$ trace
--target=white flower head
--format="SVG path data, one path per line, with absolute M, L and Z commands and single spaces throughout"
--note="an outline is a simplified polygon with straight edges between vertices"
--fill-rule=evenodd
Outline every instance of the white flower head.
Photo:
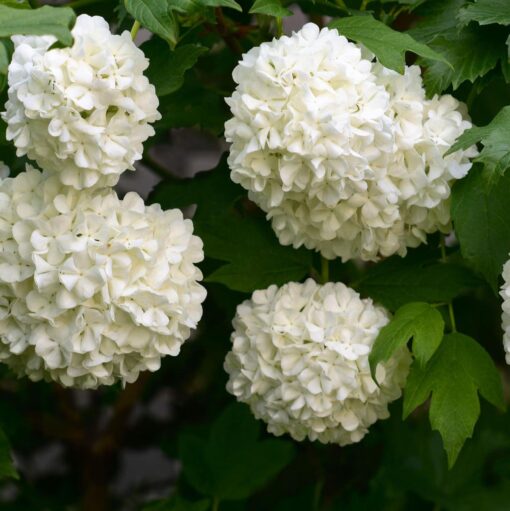
M 16 144 L 18 156 L 26 155 L 37 162 L 42 169 L 58 173 L 63 183 L 78 189 L 116 184 L 121 173 L 128 169 L 134 169 L 133 163 L 142 157 L 144 141 L 155 133 L 150 123 L 159 119 L 158 102 L 154 87 L 143 74 L 149 63 L 141 50 L 136 47 L 127 31 L 120 35 L 112 35 L 104 18 L 79 15 L 72 31 L 75 43 L 69 48 L 50 48 L 56 40 L 53 36 L 13 36 L 15 50 L 8 71 L 8 99 L 3 117 L 7 124 L 7 138 Z
M 500 292 L 500 294 L 503 300 L 502 307 L 502 317 L 503 339 L 504 350 L 506 355 L 506 361 L 510 366 L 510 260 L 504 264 L 502 275 L 504 282 Z
M 464 116 L 459 102 L 449 95 L 426 100 L 418 66 L 407 67 L 403 76 L 367 59 L 368 52 L 339 35 L 337 31 L 306 24 L 300 31 L 254 48 L 245 54 L 233 73 L 237 88 L 227 101 L 233 116 L 225 125 L 226 138 L 231 144 L 229 159 L 232 180 L 249 190 L 249 197 L 264 210 L 282 244 L 319 250 L 325 258 L 376 260 L 379 256 L 405 255 L 407 249 L 425 241 L 426 234 L 439 230 L 446 232 L 450 229 L 449 200 L 451 181 L 465 175 L 471 166 L 469 157 L 477 153 L 475 148 L 444 156 L 455 140 L 471 124 Z
M 268 431 L 276 435 L 288 433 L 296 440 L 308 439 L 343 445 L 360 441 L 373 423 L 388 416 L 388 403 L 398 398 L 406 379 L 411 358 L 407 348 L 402 349 L 386 363 L 378 365 L 376 372 L 377 385 L 371 376 L 368 357 L 379 330 L 390 321 L 388 313 L 369 299 L 363 299 L 353 290 L 340 283 L 319 285 L 310 279 L 303 283 L 289 283 L 279 288 L 274 285 L 267 289 L 254 292 L 251 298 L 238 306 L 233 324 L 232 349 L 227 355 L 224 367 L 230 377 L 226 388 L 239 400 L 249 404 L 254 415 L 268 424 Z
M 194 235 L 192 221 L 184 219 L 180 210 L 163 211 L 159 205 L 146 206 L 138 194 L 130 193 L 121 201 L 112 189 L 77 191 L 61 184 L 57 176 L 29 169 L 16 177 L 4 179 L 0 184 L 0 358 L 20 375 L 26 374 L 33 380 L 45 379 L 57 381 L 63 385 L 88 388 L 111 384 L 116 381 L 133 382 L 143 370 L 156 371 L 164 355 L 176 355 L 201 317 L 205 290 L 199 283 L 203 275 L 195 264 L 203 259 L 202 241 Z

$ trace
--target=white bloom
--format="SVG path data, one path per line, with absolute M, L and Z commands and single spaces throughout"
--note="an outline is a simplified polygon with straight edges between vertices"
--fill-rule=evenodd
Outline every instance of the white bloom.
M 14 178 L 8 178 L 0 182 L 0 358 L 19 374 L 26 374 L 33 380 L 52 379 L 66 386 L 89 388 L 118 381 L 133 382 L 143 370 L 156 371 L 163 355 L 176 355 L 201 317 L 205 290 L 198 282 L 203 277 L 195 264 L 203 259 L 202 241 L 192 234 L 192 221 L 184 220 L 180 210 L 163 211 L 158 204 L 146 207 L 138 194 L 130 193 L 121 201 L 112 189 L 78 191 L 62 185 L 56 175 L 46 175 L 30 169 Z
M 452 96 L 435 97 L 431 102 L 425 98 L 419 67 L 408 67 L 402 76 L 364 57 L 367 52 L 332 30 L 307 24 L 298 32 L 252 49 L 245 55 L 232 74 L 238 88 L 227 101 L 234 117 L 225 124 L 226 139 L 231 143 L 229 162 L 232 180 L 249 190 L 249 197 L 266 212 L 281 243 L 318 250 L 327 258 L 341 257 L 344 261 L 358 256 L 368 261 L 397 253 L 405 256 L 407 248 L 425 241 L 426 234 L 439 230 L 446 232 L 450 229 L 449 200 L 451 182 L 467 173 L 470 167 L 469 157 L 476 153 L 475 148 L 445 157 L 445 153 L 461 133 L 472 125 L 460 114 L 461 106 Z
M 411 358 L 406 347 L 387 363 L 379 365 L 376 372 L 377 385 L 371 377 L 368 356 L 380 329 L 389 322 L 389 317 L 385 309 L 374 305 L 370 299 L 361 299 L 355 291 L 340 283 L 317 284 L 312 280 L 307 280 L 304 284 L 290 283 L 279 288 L 274 285 L 265 290 L 254 292 L 251 299 L 239 305 L 233 322 L 232 347 L 225 360 L 225 369 L 230 375 L 227 388 L 238 400 L 249 404 L 254 415 L 267 423 L 269 432 L 278 435 L 288 433 L 298 441 L 306 438 L 343 445 L 360 441 L 374 422 L 388 416 L 388 403 L 398 398 L 406 378 Z
M 80 15 L 72 31 L 75 43 L 69 48 L 48 49 L 57 40 L 52 36 L 13 36 L 15 49 L 8 73 L 9 99 L 2 117 L 7 123 L 7 138 L 14 141 L 19 156 L 25 155 L 34 160 L 45 170 L 58 172 L 63 183 L 79 189 L 94 186 L 115 185 L 124 169 L 133 169 L 133 163 L 141 158 L 144 141 L 155 132 L 149 124 L 160 118 L 155 90 L 143 73 L 149 64 L 143 53 L 134 45 L 128 32 L 118 35 L 111 35 L 107 22 L 103 18 Z
M 510 260 L 504 264 L 502 274 L 504 283 L 501 289 L 500 294 L 503 300 L 502 307 L 502 317 L 503 339 L 503 343 L 506 356 L 506 360 L 507 364 L 510 364 Z

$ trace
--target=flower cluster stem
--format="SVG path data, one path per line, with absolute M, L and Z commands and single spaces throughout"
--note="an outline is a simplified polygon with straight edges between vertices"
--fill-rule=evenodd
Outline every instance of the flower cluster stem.
M 321 260 L 321 279 L 323 284 L 329 282 L 329 262 L 326 258 L 322 257 Z
M 457 328 L 453 306 L 451 299 L 447 304 L 448 306 L 448 310 L 450 322 L 450 327 L 452 332 L 457 332 Z M 445 238 L 444 234 L 441 234 L 441 241 L 440 245 L 441 251 L 441 259 L 443 263 L 446 263 L 447 258 L 446 257 L 446 253 Z
M 219 510 L 220 500 L 218 497 L 214 497 L 212 502 L 211 511 L 217 511 Z
M 135 40 L 139 30 L 141 26 L 140 22 L 137 20 L 136 19 L 131 29 L 131 37 L 133 41 Z
M 276 20 L 276 35 L 278 38 L 282 36 L 283 34 L 283 21 L 281 17 L 277 17 Z
M 314 489 L 313 504 L 313 511 L 319 511 L 324 483 L 323 479 L 322 478 L 317 481 L 317 482 Z

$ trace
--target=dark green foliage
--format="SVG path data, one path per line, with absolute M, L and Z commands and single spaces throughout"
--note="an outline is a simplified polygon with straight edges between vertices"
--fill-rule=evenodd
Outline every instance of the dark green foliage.
M 440 313 L 429 304 L 417 302 L 407 304 L 398 309 L 391 322 L 380 331 L 369 357 L 372 373 L 375 374 L 378 363 L 387 361 L 412 338 L 413 342 L 412 347 L 413 355 L 421 366 L 425 365 L 437 349 L 442 340 L 444 329 L 444 322 Z
M 506 169 L 510 166 L 510 141 L 507 135 L 510 131 L 510 105 L 502 109 L 487 126 L 479 127 L 474 127 L 464 132 L 449 152 L 453 152 L 459 149 L 465 149 L 477 143 L 483 143 L 483 148 L 476 160 L 484 164 L 486 169 L 497 176 L 504 173 Z
M 207 438 L 186 434 L 179 439 L 179 456 L 183 464 L 183 475 L 198 492 L 219 500 L 237 500 L 246 499 L 282 470 L 290 461 L 293 455 L 293 445 L 288 441 L 269 439 L 259 441 L 260 427 L 245 405 L 235 404 L 227 408 L 212 425 Z
M 411 51 L 418 55 L 427 58 L 441 61 L 444 65 L 448 66 L 448 60 L 439 53 L 437 53 L 426 45 L 415 40 L 408 34 L 392 30 L 386 25 L 370 16 L 354 16 L 333 21 L 330 26 L 338 29 L 340 33 L 357 42 L 361 43 L 374 53 L 379 61 L 385 66 L 398 72 L 403 73 L 404 69 L 406 51 Z
M 496 290 L 504 262 L 508 259 L 508 255 L 510 251 L 510 212 L 508 208 L 508 192 L 510 188 L 510 175 L 506 174 L 498 178 L 484 172 L 479 166 L 475 166 L 467 177 L 457 183 L 453 190 L 451 213 L 457 235 L 459 240 L 463 257 L 469 262 L 474 269 L 484 276 L 489 284 Z
M 195 65 L 199 57 L 208 51 L 207 48 L 198 44 L 186 44 L 178 47 L 172 51 L 168 51 L 164 46 L 165 43 L 156 37 L 142 46 L 142 49 L 151 62 L 146 74 L 151 82 L 156 87 L 156 91 L 159 97 L 165 96 L 176 91 L 183 85 L 185 73 Z
M 459 31 L 457 27 L 447 32 L 442 33 L 430 43 L 430 47 L 443 56 L 452 65 L 450 66 L 438 60 L 427 62 L 427 68 L 423 78 L 430 96 L 441 93 L 451 87 L 455 90 L 466 81 L 473 83 L 478 79 L 484 77 L 500 63 L 508 59 L 507 49 L 505 45 L 507 34 L 505 30 L 499 28 L 477 27 L 468 26 L 463 28 Z
M 449 466 L 453 466 L 466 439 L 472 436 L 474 426 L 479 417 L 480 409 L 478 393 L 495 406 L 505 409 L 501 378 L 491 358 L 475 340 L 463 334 L 453 333 L 446 336 L 433 357 L 424 368 L 415 362 L 412 366 L 404 392 L 404 418 L 431 396 L 429 416 L 432 428 L 440 432 L 448 458 Z
M 19 479 L 19 475 L 13 465 L 12 460 L 10 453 L 10 445 L 8 440 L 3 430 L 0 428 L 0 479 L 11 478 Z
M 510 0 L 297 0 L 297 4 L 312 21 L 324 24 L 326 19 L 345 36 L 367 47 L 383 65 L 403 73 L 404 64 L 418 63 L 422 68 L 428 95 L 448 93 L 465 102 L 476 127 L 463 133 L 451 151 L 477 144 L 480 153 L 470 173 L 452 188 L 451 209 L 455 235 L 446 249 L 438 234 L 429 236 L 426 246 L 373 263 L 330 261 L 329 280 L 344 282 L 393 313 L 390 323 L 380 332 L 370 356 L 372 370 L 406 345 L 414 358 L 402 399 L 390 405 L 390 417 L 371 426 L 369 434 L 358 444 L 343 447 L 271 437 L 245 405 L 237 404 L 225 390 L 227 377 L 221 366 L 230 344 L 234 311 L 254 290 L 309 278 L 320 279 L 321 257 L 307 250 L 280 246 L 265 216 L 230 179 L 225 155 L 215 169 L 181 180 L 158 167 L 148 145 L 164 145 L 179 129 L 202 131 L 220 145 L 229 111 L 224 99 L 235 88 L 231 73 L 243 53 L 273 38 L 294 9 L 288 0 L 79 0 L 59 2 L 0 0 L 0 104 L 7 100 L 6 74 L 12 51 L 11 34 L 54 34 L 58 46 L 69 45 L 76 12 L 104 16 L 117 33 L 131 29 L 135 20 L 142 24 L 139 39 L 150 64 L 146 74 L 157 90 L 162 118 L 155 125 L 157 135 L 146 147 L 143 164 L 163 176 L 149 198 L 166 208 L 182 208 L 193 217 L 195 232 L 203 239 L 206 258 L 201 265 L 208 293 L 202 322 L 178 357 L 165 357 L 160 370 L 123 389 L 118 385 L 92 392 L 71 392 L 49 383 L 18 380 L 0 364 L 0 510 L 5 511 L 266 511 L 508 511 L 510 504 L 510 414 L 504 411 L 507 398 L 502 385 L 509 375 L 502 348 L 500 287 L 502 266 L 510 258 Z M 5 124 L 0 118 L 0 158 L 17 175 L 27 162 L 5 138 Z M 126 458 L 147 451 L 158 454 L 159 464 L 131 462 L 126 483 Z M 170 159 L 163 164 L 171 170 L 177 163 Z
M 69 45 L 73 41 L 69 30 L 75 19 L 74 12 L 68 8 L 57 8 L 45 6 L 35 10 L 31 10 L 15 8 L 11 6 L 0 4 L 0 37 L 7 37 L 17 34 L 31 34 L 44 35 L 49 34 L 54 35 L 62 44 Z
M 446 303 L 465 292 L 481 285 L 481 280 L 474 275 L 472 271 L 456 262 L 442 262 L 438 260 L 440 250 L 418 250 L 410 251 L 406 257 L 394 256 L 375 265 L 366 272 L 357 284 L 357 288 L 363 296 L 369 296 L 389 309 L 394 311 L 406 303 L 421 301 L 432 303 Z
M 280 0 L 255 0 L 250 10 L 250 13 L 257 14 L 263 14 L 276 17 L 283 17 L 287 16 L 292 15 L 292 11 L 282 6 Z
M 459 12 L 459 19 L 467 24 L 471 21 L 477 22 L 481 25 L 495 24 L 510 25 L 510 3 L 506 0 L 479 0 L 466 4 L 466 7 Z

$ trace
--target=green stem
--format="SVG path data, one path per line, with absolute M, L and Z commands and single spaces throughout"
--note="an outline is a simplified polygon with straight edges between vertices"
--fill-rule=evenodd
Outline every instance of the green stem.
M 454 312 L 453 305 L 451 301 L 448 304 L 449 315 L 450 319 L 451 327 L 452 332 L 457 332 L 457 330 Z
M 214 497 L 212 503 L 211 511 L 217 511 L 219 510 L 220 500 L 218 497 Z
M 321 279 L 323 284 L 327 283 L 329 280 L 329 262 L 326 258 L 322 257 L 321 260 Z
M 316 484 L 314 489 L 313 506 L 313 511 L 319 511 L 320 507 L 320 504 L 324 482 L 322 479 L 319 479 Z
M 361 11 L 365 11 L 367 7 L 370 0 L 362 0 L 359 10 Z
M 341 8 L 347 12 L 349 11 L 349 9 L 345 3 L 344 0 L 336 0 L 336 4 Z
M 135 20 L 130 33 L 131 33 L 131 37 L 133 41 L 134 41 L 136 37 L 141 26 L 140 22 L 137 20 Z
M 279 39 L 283 34 L 283 21 L 281 17 L 277 17 L 276 20 L 276 35 Z
M 457 329 L 455 317 L 452 301 L 450 300 L 447 305 L 448 305 L 448 309 L 450 321 L 450 325 L 452 332 L 457 332 Z M 443 263 L 446 263 L 447 258 L 446 255 L 445 237 L 444 234 L 441 234 L 441 241 L 440 245 L 441 251 L 441 259 Z

